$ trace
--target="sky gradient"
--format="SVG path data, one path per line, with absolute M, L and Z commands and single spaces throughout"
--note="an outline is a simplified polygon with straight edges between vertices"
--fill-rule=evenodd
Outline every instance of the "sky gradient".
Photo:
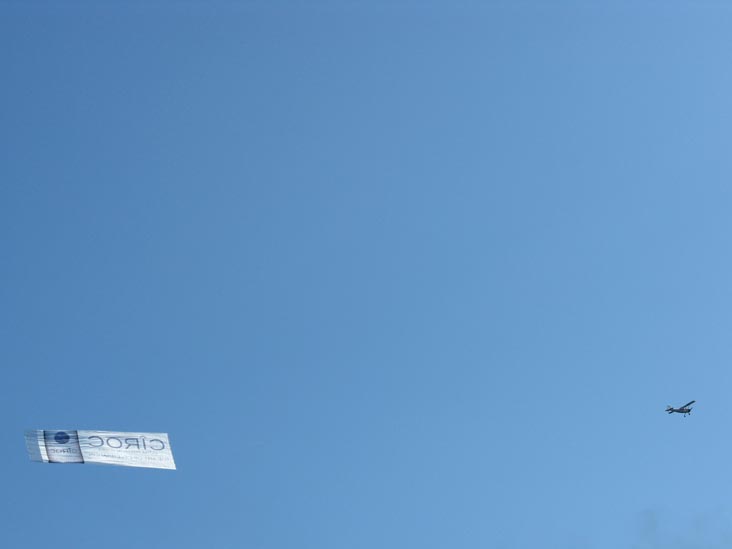
M 732 547 L 732 448 L 727 429 L 732 421 L 732 155 L 732 7 L 722 2 L 557 2 L 0 2 L 0 425 L 2 429 L 0 522 L 6 547 L 145 547 L 287 549 L 465 549 L 484 548 L 631 549 Z M 24 450 L 23 430 L 47 428 L 169 432 L 178 471 L 30 463 Z M 690 418 L 662 413 L 694 398 L 699 402 Z

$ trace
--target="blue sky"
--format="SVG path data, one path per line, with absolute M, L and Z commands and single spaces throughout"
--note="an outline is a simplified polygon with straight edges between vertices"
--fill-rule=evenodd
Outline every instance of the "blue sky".
M 504 2 L 0 3 L 0 310 L 2 529 L 7 547 L 146 547 L 288 549 L 461 548 L 721 548 L 732 544 L 730 452 L 732 329 L 732 158 L 729 154 L 732 112 L 732 8 L 720 2 L 556 2 Z M 29 463 L 22 441 L 26 428 L 67 428 L 170 432 L 177 472 Z M 697 399 L 692 417 L 666 416 L 663 408 Z

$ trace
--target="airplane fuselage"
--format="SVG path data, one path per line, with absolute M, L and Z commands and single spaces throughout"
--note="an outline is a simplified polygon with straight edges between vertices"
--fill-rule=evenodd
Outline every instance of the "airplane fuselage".
M 668 410 L 668 413 L 676 413 L 687 414 L 691 413 L 691 408 L 672 408 Z

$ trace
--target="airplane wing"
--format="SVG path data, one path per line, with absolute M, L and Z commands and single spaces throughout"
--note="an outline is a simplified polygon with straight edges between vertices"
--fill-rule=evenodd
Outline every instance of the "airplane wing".
M 695 400 L 693 400 L 686 404 L 681 407 L 681 408 L 685 408 L 695 403 Z

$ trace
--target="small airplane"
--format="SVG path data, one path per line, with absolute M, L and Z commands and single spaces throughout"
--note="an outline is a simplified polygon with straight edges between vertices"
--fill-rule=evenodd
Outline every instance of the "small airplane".
M 695 403 L 694 400 L 678 408 L 674 408 L 671 406 L 667 406 L 666 412 L 670 414 L 675 413 L 680 413 L 684 415 L 690 414 L 692 410 L 691 405 Z

